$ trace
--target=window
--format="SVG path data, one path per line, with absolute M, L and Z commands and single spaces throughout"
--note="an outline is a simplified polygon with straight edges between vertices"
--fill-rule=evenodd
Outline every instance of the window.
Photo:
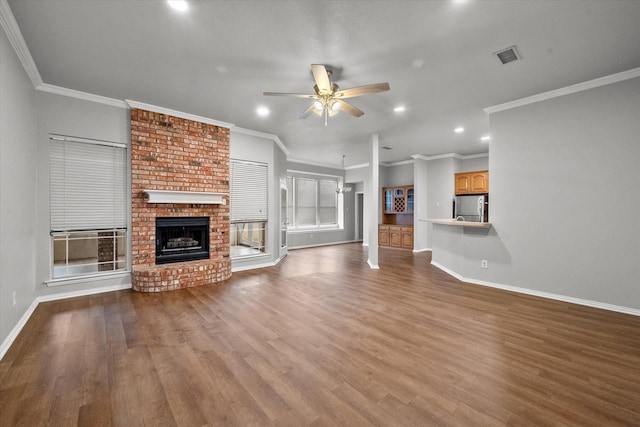
M 339 222 L 338 183 L 339 177 L 330 177 L 320 176 L 314 177 L 310 174 L 292 173 L 287 178 L 288 195 L 287 208 L 290 228 L 339 228 Z
M 266 252 L 266 236 L 268 213 L 268 164 L 236 160 L 230 160 L 230 255 L 232 259 L 250 256 L 261 255 Z
M 126 258 L 127 203 L 126 194 L 126 163 L 127 155 L 126 146 L 122 144 L 56 135 L 50 135 L 50 230 L 52 249 L 51 279 L 60 279 L 76 276 L 125 270 L 127 265 Z

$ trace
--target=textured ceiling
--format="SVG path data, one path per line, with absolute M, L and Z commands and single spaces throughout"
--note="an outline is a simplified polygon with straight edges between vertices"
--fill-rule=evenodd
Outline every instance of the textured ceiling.
M 341 165 L 345 153 L 347 166 L 366 161 L 366 144 L 372 133 L 379 133 L 380 145 L 394 148 L 380 151 L 381 162 L 404 161 L 416 153 L 429 156 L 448 153 L 471 154 L 487 152 L 490 146 L 479 139 L 490 131 L 484 108 L 640 66 L 640 0 L 493 1 L 489 0 L 445 1 L 271 1 L 189 1 L 189 12 L 177 13 L 160 0 L 104 0 L 82 1 L 58 0 L 15 0 L 8 1 L 44 82 L 53 85 L 118 99 L 129 99 L 232 123 L 245 128 L 278 135 L 290 151 L 290 158 L 322 164 Z M 322 119 L 314 115 L 302 121 L 297 117 L 310 103 L 304 99 L 262 96 L 263 91 L 312 93 L 313 79 L 309 68 L 312 63 L 325 64 L 334 70 L 333 80 L 343 88 L 388 81 L 391 91 L 352 99 L 352 103 L 366 113 L 361 119 L 338 113 L 325 128 Z M 516 44 L 523 60 L 502 66 L 492 53 Z M 271 110 L 267 118 L 255 114 L 259 105 Z M 394 106 L 405 105 L 405 113 L 394 113 Z M 465 126 L 463 135 L 452 132 L 455 126 Z

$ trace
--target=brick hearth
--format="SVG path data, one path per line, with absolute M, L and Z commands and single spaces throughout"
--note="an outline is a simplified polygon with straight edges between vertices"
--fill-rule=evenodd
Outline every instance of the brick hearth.
M 229 256 L 229 209 L 227 196 L 225 205 L 160 203 L 147 203 L 143 190 L 160 190 L 229 193 L 229 129 L 217 126 L 134 108 L 131 113 L 132 234 L 132 285 L 134 290 L 145 292 L 158 292 L 215 283 L 231 277 L 231 262 Z M 181 216 L 208 216 L 210 220 L 210 259 L 155 265 L 155 217 L 177 217 Z

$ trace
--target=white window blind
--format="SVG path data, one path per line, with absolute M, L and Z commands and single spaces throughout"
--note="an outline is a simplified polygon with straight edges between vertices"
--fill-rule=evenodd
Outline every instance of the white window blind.
M 267 221 L 268 212 L 267 203 L 267 193 L 268 177 L 266 164 L 241 161 L 237 160 L 231 160 L 230 165 L 230 222 L 251 222 Z
M 296 211 L 297 225 L 302 226 L 317 225 L 316 212 L 317 201 L 316 184 L 316 179 L 298 178 L 296 180 L 296 199 L 297 207 Z
M 126 146 L 120 144 L 75 138 L 52 136 L 50 140 L 50 192 L 51 230 L 55 232 L 61 231 L 94 230 L 126 228 L 127 224 L 126 211 L 126 165 L 127 153 Z
M 337 182 L 333 180 L 319 180 L 319 203 L 318 216 L 319 224 L 322 225 L 337 224 Z

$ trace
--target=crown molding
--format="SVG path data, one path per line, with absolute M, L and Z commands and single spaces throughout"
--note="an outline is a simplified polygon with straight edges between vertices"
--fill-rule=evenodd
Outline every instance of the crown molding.
M 287 156 L 291 153 L 289 151 L 284 144 L 277 135 L 267 133 L 253 130 L 245 128 L 234 126 L 233 128 L 233 132 L 241 133 L 244 134 L 273 140 L 282 150 Z
M 562 88 L 546 92 L 528 97 L 494 106 L 488 107 L 484 109 L 485 113 L 490 114 L 547 100 L 562 96 L 579 92 L 610 84 L 634 78 L 640 77 L 640 67 L 622 72 L 583 82 Z
M 7 36 L 14 50 L 33 85 L 36 88 L 41 85 L 43 81 L 35 63 L 8 3 L 7 0 L 0 0 L 0 24 Z
M 427 161 L 448 158 L 453 158 L 463 160 L 471 159 L 475 158 L 488 157 L 490 153 L 483 153 L 468 155 L 462 155 L 455 153 L 449 153 L 445 154 L 432 156 L 426 156 L 418 154 L 410 156 L 414 159 L 418 159 Z
M 230 123 L 220 121 L 196 115 L 149 104 L 127 99 L 126 103 L 132 108 L 142 109 L 155 112 L 198 122 L 210 124 L 216 126 L 225 127 L 230 129 L 235 127 L 235 125 Z
M 344 170 L 350 170 L 364 168 L 369 167 L 369 163 L 362 163 L 364 164 L 360 164 L 348 166 L 344 167 Z
M 344 170 L 343 166 L 339 165 L 323 164 L 322 163 L 310 162 L 305 160 L 291 159 L 287 159 L 288 164 L 289 163 L 296 163 L 309 165 L 314 166 L 327 168 L 339 170 Z
M 392 162 L 381 162 L 380 165 L 383 166 L 387 167 L 398 166 L 408 164 L 413 164 L 414 162 L 413 158 L 412 160 L 407 160 Z
M 83 100 L 120 108 L 128 109 L 129 105 L 124 101 L 93 94 L 63 87 L 42 83 L 35 89 L 39 91 L 70 97 Z
M 463 157 L 462 155 L 455 153 L 446 153 L 448 154 L 444 154 L 432 156 L 426 156 L 418 154 L 410 156 L 414 159 L 424 160 L 427 161 L 440 159 L 451 158 L 462 159 Z

